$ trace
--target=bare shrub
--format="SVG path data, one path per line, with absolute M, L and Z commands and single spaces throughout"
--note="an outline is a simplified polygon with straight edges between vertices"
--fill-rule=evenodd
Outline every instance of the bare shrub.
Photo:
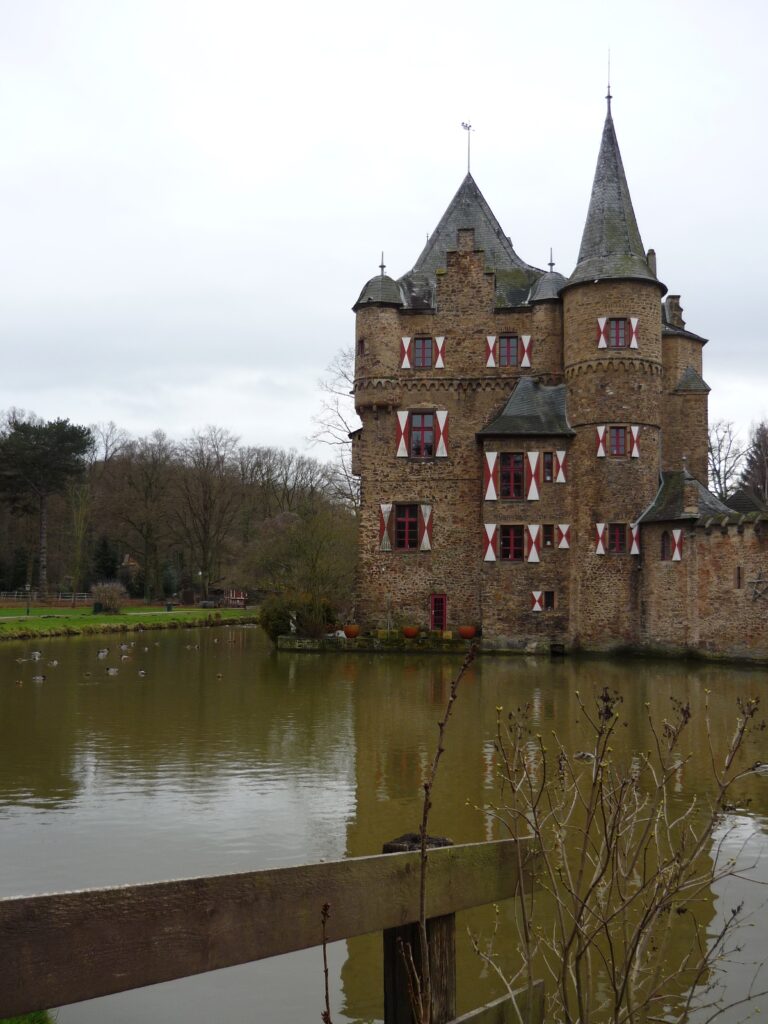
M 128 597 L 125 587 L 119 581 L 106 581 L 92 586 L 92 595 L 95 604 L 101 605 L 101 610 L 106 613 L 115 614 L 120 613 L 124 604 Z

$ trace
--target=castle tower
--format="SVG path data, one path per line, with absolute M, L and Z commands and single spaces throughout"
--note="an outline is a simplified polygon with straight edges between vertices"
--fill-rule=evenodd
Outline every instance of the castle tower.
M 639 574 L 640 539 L 637 521 L 659 490 L 663 383 L 661 297 L 667 289 L 657 280 L 654 253 L 645 253 L 635 217 L 612 118 L 610 96 L 589 206 L 576 268 L 562 291 L 564 375 L 568 391 L 568 419 L 577 436 L 573 440 L 572 476 L 579 500 L 574 516 L 571 588 L 572 636 L 574 643 L 600 647 L 635 640 L 640 615 Z

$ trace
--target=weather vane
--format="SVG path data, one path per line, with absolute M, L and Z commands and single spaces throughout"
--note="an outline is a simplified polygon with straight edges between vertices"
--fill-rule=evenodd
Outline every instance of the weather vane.
M 611 97 L 610 74 L 610 47 L 608 50 L 608 78 L 607 93 L 606 97 L 608 108 L 608 113 L 612 112 L 611 111 L 611 103 L 612 95 Z
M 474 130 L 470 122 L 462 122 L 461 126 L 467 133 L 467 172 L 470 173 L 470 133 Z

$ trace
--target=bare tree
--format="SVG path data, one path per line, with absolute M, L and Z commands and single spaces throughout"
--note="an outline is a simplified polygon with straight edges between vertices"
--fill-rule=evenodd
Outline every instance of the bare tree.
M 185 543 L 199 576 L 203 597 L 207 597 L 210 585 L 220 572 L 229 539 L 237 520 L 241 503 L 237 460 L 238 438 L 223 429 L 209 426 L 203 432 L 195 434 L 179 446 L 180 464 L 176 475 L 173 516 L 179 536 Z
M 330 447 L 334 453 L 338 472 L 336 483 L 339 498 L 355 508 L 359 507 L 359 480 L 352 474 L 351 461 L 352 444 L 350 435 L 362 426 L 355 411 L 353 395 L 354 381 L 354 349 L 349 346 L 338 350 L 318 382 L 321 398 L 320 411 L 312 418 L 316 428 L 309 438 L 313 444 L 324 444 Z
M 717 420 L 710 425 L 708 436 L 708 462 L 710 490 L 721 500 L 727 499 L 736 488 L 746 448 L 737 433 L 731 421 Z
M 750 434 L 750 441 L 745 454 L 744 465 L 741 481 L 742 485 L 763 502 L 768 504 L 768 421 L 763 421 L 752 427 Z

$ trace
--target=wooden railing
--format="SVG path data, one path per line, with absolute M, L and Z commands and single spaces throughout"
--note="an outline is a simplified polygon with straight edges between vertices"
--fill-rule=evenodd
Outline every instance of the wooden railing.
M 0 1018 L 54 1007 L 254 961 L 318 945 L 322 942 L 321 907 L 330 904 L 325 939 L 330 942 L 367 933 L 400 928 L 418 919 L 420 853 L 389 854 L 287 868 L 0 900 Z M 532 876 L 535 864 L 525 843 L 502 841 L 430 849 L 428 856 L 427 915 L 430 919 L 513 897 Z M 455 1020 L 501 1024 L 504 1020 L 540 1023 L 543 1012 L 543 990 L 539 982 L 531 993 L 521 992 L 518 1008 L 525 1016 L 507 1015 L 503 1000 Z M 387 1024 L 403 1019 L 389 1016 Z

